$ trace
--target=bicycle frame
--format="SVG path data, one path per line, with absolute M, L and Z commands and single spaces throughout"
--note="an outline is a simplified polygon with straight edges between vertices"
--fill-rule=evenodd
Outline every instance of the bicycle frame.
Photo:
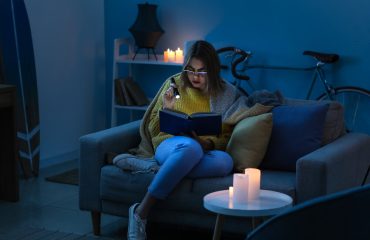
M 278 70 L 299 71 L 313 71 L 313 75 L 311 79 L 311 83 L 309 87 L 309 89 L 306 95 L 306 99 L 310 99 L 312 94 L 313 89 L 316 83 L 317 79 L 319 79 L 323 86 L 326 94 L 327 94 L 330 99 L 333 99 L 333 88 L 329 83 L 326 78 L 325 73 L 323 67 L 325 63 L 318 61 L 315 66 L 307 67 L 294 67 L 284 66 L 262 65 L 248 65 L 249 59 L 250 58 L 246 58 L 242 68 L 239 72 L 243 72 L 249 69 L 265 69 Z
M 325 73 L 322 67 L 326 64 L 324 63 L 319 61 L 314 68 L 314 74 L 311 81 L 311 85 L 310 86 L 307 94 L 306 99 L 310 99 L 314 85 L 315 85 L 317 79 L 318 77 L 323 86 L 326 94 L 327 94 L 328 98 L 332 100 L 334 99 L 333 95 L 334 93 L 333 88 L 328 82 L 326 78 Z

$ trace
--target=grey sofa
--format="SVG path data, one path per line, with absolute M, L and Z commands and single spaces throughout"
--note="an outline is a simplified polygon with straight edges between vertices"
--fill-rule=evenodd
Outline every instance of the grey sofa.
M 262 169 L 261 188 L 286 193 L 293 198 L 296 204 L 313 198 L 360 185 L 365 175 L 370 162 L 370 136 L 359 133 L 350 133 L 342 134 L 342 128 L 338 128 L 338 122 L 342 122 L 343 114 L 341 107 L 336 104 L 330 104 L 326 119 L 325 128 L 332 129 L 325 136 L 332 139 L 326 139 L 322 147 L 298 159 L 296 163 L 296 171 L 285 171 L 270 169 Z M 128 216 L 128 209 L 132 204 L 141 200 L 154 176 L 154 173 L 134 174 L 130 172 L 125 172 L 113 165 L 106 164 L 105 157 L 108 152 L 122 153 L 131 148 L 137 146 L 140 140 L 139 133 L 140 120 L 80 137 L 80 178 L 79 199 L 80 209 L 91 212 L 94 234 L 100 235 L 100 218 L 102 213 L 126 217 Z M 214 227 L 216 216 L 203 208 L 203 198 L 206 194 L 214 191 L 227 189 L 232 183 L 232 175 L 220 178 L 185 179 L 181 182 L 174 192 L 165 200 L 156 205 L 150 216 L 149 221 L 164 223 L 178 224 L 210 229 Z M 239 233 L 245 233 L 249 231 L 250 225 L 249 219 L 235 218 L 229 217 L 224 224 L 224 230 Z M 286 104 L 311 104 L 311 102 L 303 101 L 290 101 Z

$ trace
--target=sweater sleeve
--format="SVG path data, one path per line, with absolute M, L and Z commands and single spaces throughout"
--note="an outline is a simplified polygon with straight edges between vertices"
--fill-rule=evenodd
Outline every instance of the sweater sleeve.
M 150 115 L 148 128 L 150 133 L 151 138 L 154 150 L 156 150 L 156 149 L 161 142 L 166 139 L 172 137 L 172 135 L 162 132 L 160 132 L 159 117 L 159 110 L 162 109 L 162 98 L 160 97 L 155 104 Z M 168 88 L 170 83 L 168 81 L 160 94 L 161 96 Z

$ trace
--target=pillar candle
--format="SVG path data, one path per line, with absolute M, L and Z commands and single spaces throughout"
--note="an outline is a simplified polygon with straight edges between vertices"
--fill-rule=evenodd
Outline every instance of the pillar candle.
M 249 176 L 245 174 L 234 174 L 233 177 L 233 202 L 237 204 L 243 204 L 247 203 L 248 199 L 248 178 Z
M 247 168 L 246 170 L 245 168 L 245 173 L 248 177 L 249 182 L 248 191 L 248 200 L 254 200 L 258 198 L 260 193 L 260 183 L 261 173 L 259 169 L 253 168 Z
M 175 51 L 176 62 L 182 63 L 184 60 L 183 50 L 180 49 L 180 48 L 176 48 L 178 49 Z
M 174 62 L 175 60 L 175 52 L 172 50 L 171 49 L 168 53 L 168 61 L 170 62 Z
M 169 58 L 168 60 L 168 55 L 170 51 L 170 49 L 166 49 L 168 50 L 164 51 L 164 62 L 168 62 Z

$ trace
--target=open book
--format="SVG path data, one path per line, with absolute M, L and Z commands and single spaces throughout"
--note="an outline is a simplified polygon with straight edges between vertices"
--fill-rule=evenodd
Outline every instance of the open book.
M 160 131 L 168 133 L 173 135 L 186 134 L 191 134 L 191 131 L 195 131 L 198 136 L 205 135 L 217 135 L 221 133 L 222 127 L 222 120 L 221 115 L 216 113 L 210 112 L 201 112 L 195 113 L 188 115 L 182 112 L 170 109 L 164 109 L 159 111 L 160 125 Z

